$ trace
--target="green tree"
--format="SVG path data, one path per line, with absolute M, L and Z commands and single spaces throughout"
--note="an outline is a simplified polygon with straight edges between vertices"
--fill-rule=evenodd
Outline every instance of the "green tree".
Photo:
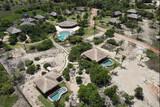
M 138 99 L 143 100 L 144 99 L 143 90 L 142 88 L 138 86 L 135 90 L 135 97 Z
M 98 92 L 97 88 L 94 84 L 90 83 L 88 84 L 85 86 L 86 85 L 81 85 L 79 90 L 78 93 L 78 97 L 80 98 L 80 102 L 84 103 L 83 104 L 83 107 L 103 107 L 104 105 L 104 103 L 102 99 L 98 93 Z

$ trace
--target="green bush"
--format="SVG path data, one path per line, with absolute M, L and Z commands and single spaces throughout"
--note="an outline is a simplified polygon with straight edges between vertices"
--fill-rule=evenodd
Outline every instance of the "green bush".
M 50 63 L 46 63 L 42 66 L 46 69 L 52 65 Z
M 28 59 L 29 60 L 25 60 L 25 66 L 27 66 L 27 67 L 33 64 L 33 61 Z
M 33 64 L 31 65 L 29 65 L 27 69 L 27 73 L 29 74 L 33 74 L 32 75 L 36 72 L 37 72 L 37 67 Z
M 108 38 L 109 36 L 109 38 L 114 37 L 115 30 L 113 28 L 108 30 L 105 32 L 106 37 Z
M 79 44 L 73 47 L 72 47 L 71 51 L 69 55 L 69 59 L 70 61 L 74 61 L 79 60 L 81 53 L 82 53 L 87 50 L 92 48 L 92 45 L 88 43 L 83 42 Z
M 83 42 L 82 41 L 82 37 L 80 36 L 72 35 L 74 36 L 70 36 L 69 39 L 68 39 L 71 44 L 75 44 Z
M 35 57 L 34 59 L 37 61 L 41 60 L 40 59 L 40 57 Z
M 78 76 L 77 75 L 76 80 L 77 84 L 81 84 L 82 82 L 82 77 Z
M 120 99 L 118 95 L 117 96 L 117 91 L 118 87 L 114 85 L 115 86 L 109 87 L 111 88 L 106 88 L 104 92 L 104 94 L 108 96 L 112 101 L 113 104 L 116 105 L 120 104 Z
M 111 39 L 107 40 L 107 43 L 117 46 L 119 46 L 119 44 L 114 40 L 116 39 Z
M 104 39 L 103 38 L 99 38 L 95 37 L 93 41 L 96 45 L 101 44 L 99 43 L 103 43 Z
M 63 77 L 67 80 L 65 81 L 70 81 L 70 77 L 69 72 L 70 72 L 69 68 L 65 68 L 62 74 L 63 74 Z
M 137 87 L 135 90 L 135 97 L 138 99 L 143 100 L 144 98 L 143 93 L 143 89 L 141 87 Z

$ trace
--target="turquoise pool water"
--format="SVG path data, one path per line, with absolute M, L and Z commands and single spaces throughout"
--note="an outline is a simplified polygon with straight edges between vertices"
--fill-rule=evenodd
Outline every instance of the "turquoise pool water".
M 58 38 L 60 41 L 64 41 L 65 40 L 69 37 L 70 33 L 69 31 L 63 31 L 58 34 Z
M 114 64 L 112 60 L 113 59 L 107 59 L 101 63 L 102 66 L 106 68 L 112 66 Z
M 61 87 L 61 88 L 57 90 L 50 95 L 49 94 L 49 99 L 52 101 L 58 101 L 61 97 L 63 94 L 67 92 L 67 88 L 65 87 Z

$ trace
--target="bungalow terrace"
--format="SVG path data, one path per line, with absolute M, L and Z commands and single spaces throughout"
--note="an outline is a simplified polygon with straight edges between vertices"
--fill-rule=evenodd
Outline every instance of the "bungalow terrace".
M 55 71 L 51 71 L 53 72 L 49 72 L 46 74 L 37 79 L 34 83 L 35 83 L 37 89 L 46 97 L 47 97 L 51 94 L 57 89 L 60 87 L 58 86 L 62 80 L 61 75 Z
M 98 48 L 95 47 L 82 53 L 81 56 L 88 59 L 92 61 L 100 62 L 108 57 L 108 56 L 105 52 Z
M 17 34 L 21 32 L 21 30 L 15 27 L 9 27 L 7 30 L 8 33 L 11 34 Z

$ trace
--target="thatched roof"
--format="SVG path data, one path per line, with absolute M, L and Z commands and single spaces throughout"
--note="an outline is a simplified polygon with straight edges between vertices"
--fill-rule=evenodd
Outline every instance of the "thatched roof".
M 23 22 L 19 25 L 21 26 L 25 25 L 34 26 L 35 24 L 36 23 L 28 22 Z
M 59 83 L 57 80 L 58 77 L 60 77 L 60 74 L 55 71 L 51 71 L 53 72 L 50 72 L 45 75 L 40 77 L 40 78 L 35 81 L 35 83 L 37 87 L 41 92 L 45 94 L 45 93 L 49 91 L 58 85 Z
M 85 11 L 86 8 L 84 7 L 76 7 L 76 10 L 81 11 Z
M 129 13 L 137 13 L 137 10 L 135 9 L 130 9 L 126 11 Z
M 114 11 L 113 14 L 113 16 L 118 16 L 122 15 L 121 11 Z
M 9 27 L 7 30 L 8 33 L 13 34 L 20 33 L 21 31 L 21 30 L 15 27 Z
M 50 15 L 54 17 L 58 15 L 57 14 L 56 12 L 51 12 Z
M 77 26 L 77 23 L 76 22 L 67 20 L 68 21 L 64 21 L 58 24 L 60 25 L 58 26 L 66 28 L 69 27 L 73 27 Z
M 140 15 L 136 14 L 128 14 L 127 17 L 130 18 L 135 19 L 139 19 L 140 17 Z
M 119 20 L 116 18 L 111 18 L 109 21 L 110 23 L 115 24 L 120 24 L 120 20 Z
M 98 48 L 95 47 L 91 49 L 86 51 L 80 55 L 83 56 L 84 56 L 88 58 L 93 61 L 99 62 L 100 61 L 108 56 L 105 52 Z
M 36 15 L 35 18 L 38 19 L 44 19 L 45 17 L 41 15 Z
M 24 22 L 34 22 L 36 20 L 33 18 L 22 18 L 21 21 Z
M 65 10 L 65 14 L 69 15 L 72 14 L 72 11 L 71 11 L 67 9 Z

